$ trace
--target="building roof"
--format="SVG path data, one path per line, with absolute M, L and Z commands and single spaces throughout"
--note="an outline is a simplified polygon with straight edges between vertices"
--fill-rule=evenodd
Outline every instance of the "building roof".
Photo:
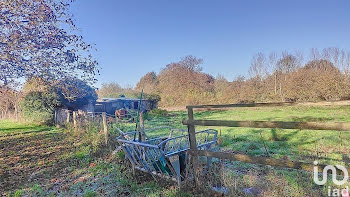
M 140 101 L 140 99 L 134 98 L 118 97 L 120 98 L 100 98 L 96 101 L 99 102 L 112 102 L 127 101 Z M 146 101 L 149 99 L 142 99 L 142 101 Z

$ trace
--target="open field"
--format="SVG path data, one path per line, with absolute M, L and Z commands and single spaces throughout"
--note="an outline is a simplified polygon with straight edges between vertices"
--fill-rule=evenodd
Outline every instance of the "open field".
M 350 162 L 350 132 L 328 131 L 296 130 L 269 129 L 235 128 L 215 127 L 211 127 L 219 131 L 219 136 L 218 143 L 221 151 L 235 152 L 257 156 L 264 156 L 268 155 L 274 158 L 286 158 L 297 161 L 303 161 L 311 163 L 316 160 L 324 164 L 340 164 L 349 166 Z M 296 170 L 272 169 L 268 167 L 245 164 L 238 162 L 228 162 L 227 167 L 232 172 L 240 172 L 237 180 L 237 173 L 234 173 L 229 179 L 240 182 L 241 186 L 236 189 L 244 190 L 247 188 L 256 188 L 259 194 L 266 196 L 272 195 L 283 196 L 322 196 L 327 194 L 327 186 L 320 187 L 313 184 L 312 173 L 308 173 Z M 195 113 L 195 119 L 220 120 L 251 120 L 274 121 L 292 121 L 325 122 L 350 122 L 350 106 L 329 106 L 303 105 L 301 106 L 254 108 L 236 108 L 231 110 L 219 111 L 200 111 Z M 181 120 L 187 118 L 186 112 L 172 112 L 167 118 L 159 117 L 158 120 L 152 120 L 147 124 L 160 126 L 161 122 L 172 126 L 186 128 L 181 124 Z M 160 130 L 148 134 L 153 136 L 166 134 L 166 130 Z M 231 194 L 234 195 L 244 195 L 247 193 L 238 193 Z M 276 187 L 272 184 L 281 183 L 282 185 Z M 196 127 L 197 131 L 206 127 Z M 224 173 L 219 179 L 224 179 L 225 175 Z M 250 182 L 244 179 L 250 179 L 255 180 Z M 277 189 L 281 187 L 286 189 Z
M 165 183 L 162 187 L 156 184 L 149 176 L 142 174 L 136 178 L 132 178 L 130 169 L 123 164 L 123 153 L 111 154 L 110 150 L 96 150 L 92 142 L 92 138 L 98 138 L 98 131 L 88 135 L 72 133 L 68 131 L 51 127 L 25 123 L 16 123 L 9 121 L 0 120 L 0 196 L 107 196 L 157 196 L 161 195 L 174 196 L 188 196 L 189 194 L 173 189 L 169 189 Z
M 76 133 L 66 130 L 32 124 L 0 121 L 0 193 L 12 196 L 30 195 L 43 196 L 69 196 L 73 195 L 82 196 L 141 196 L 159 196 L 163 195 L 184 196 L 191 195 L 176 189 L 171 189 L 166 185 L 159 185 L 147 176 L 140 178 L 132 178 L 130 170 L 122 163 L 123 153 L 110 154 L 111 152 L 103 149 L 97 150 L 95 141 L 101 138 L 99 130 L 87 131 L 83 133 Z M 326 164 L 350 164 L 350 132 L 296 130 L 232 128 L 216 127 L 219 132 L 218 147 L 223 151 L 233 151 L 262 157 L 268 153 L 273 158 L 286 158 L 311 162 L 317 160 Z M 211 175 L 216 185 L 228 188 L 231 195 L 242 196 L 253 196 L 257 195 L 266 196 L 324 196 L 327 192 L 327 186 L 322 187 L 314 184 L 312 178 L 312 174 L 295 170 L 277 169 L 269 167 L 246 164 L 238 162 L 224 162 L 223 167 L 217 159 L 218 165 L 212 166 L 215 170 Z M 244 120 L 345 122 L 350 122 L 350 106 L 294 106 L 288 107 L 253 108 L 239 108 L 222 111 L 200 111 L 195 113 L 195 119 Z M 166 116 L 159 116 L 149 115 L 145 121 L 145 129 L 166 126 L 187 129 L 180 121 L 187 118 L 187 113 L 183 111 L 171 112 Z M 163 135 L 168 135 L 169 129 L 157 129 L 159 130 L 146 132 L 151 137 Z M 119 123 L 115 125 L 125 131 L 134 129 L 135 125 L 130 123 L 126 124 Z M 197 131 L 206 127 L 196 127 Z
M 349 166 L 350 160 L 350 149 L 349 145 L 350 137 L 350 132 L 344 131 L 322 131 L 290 129 L 292 130 L 278 129 L 227 128 L 225 127 L 210 127 L 219 131 L 218 148 L 222 151 L 234 152 L 257 156 L 266 156 L 267 154 L 271 157 L 283 159 L 286 158 L 297 161 L 312 162 L 316 160 L 324 164 L 340 164 Z M 228 187 L 235 185 L 234 188 L 238 192 L 229 194 L 238 196 L 253 195 L 259 194 L 263 196 L 323 196 L 327 194 L 328 186 L 335 187 L 329 183 L 325 186 L 318 186 L 313 183 L 313 177 L 312 173 L 302 171 L 247 164 L 239 162 L 224 162 L 225 168 L 210 175 L 217 178 L 216 184 Z M 328 105 L 307 105 L 280 107 L 269 107 L 237 108 L 229 110 L 213 111 L 215 110 L 195 112 L 195 119 L 237 120 L 288 121 L 329 122 L 350 122 L 350 106 Z M 176 111 L 174 112 L 169 112 L 168 116 L 150 116 L 145 122 L 145 129 L 160 128 L 163 126 L 186 129 L 186 126 L 182 125 L 181 121 L 187 118 L 187 112 L 183 111 Z M 168 135 L 170 129 L 159 129 L 147 132 L 148 137 L 164 136 Z M 118 125 L 123 131 L 135 129 L 135 125 L 130 124 Z M 244 192 L 248 188 L 257 192 L 250 193 Z M 206 129 L 208 127 L 201 127 L 197 126 L 196 130 Z
M 350 132 L 328 131 L 294 130 L 272 129 L 231 128 L 219 127 L 211 127 L 219 131 L 219 145 L 224 149 L 231 149 L 236 151 L 258 156 L 267 154 L 263 144 L 264 140 L 269 153 L 276 157 L 288 157 L 292 159 L 314 160 L 316 158 L 329 162 L 333 160 L 340 160 L 349 161 L 350 147 L 348 146 L 350 138 Z M 242 108 L 236 108 L 231 110 L 219 111 L 201 111 L 195 113 L 195 119 L 216 120 L 250 120 L 273 121 L 337 122 L 350 122 L 350 106 L 288 106 L 290 107 Z M 161 117 L 146 122 L 146 125 L 158 126 L 165 125 L 170 125 L 179 128 L 186 128 L 181 124 L 181 120 L 187 118 L 186 112 L 174 112 L 168 117 Z M 148 134 L 152 136 L 161 135 L 165 135 L 167 131 L 161 130 Z M 207 127 L 197 127 L 197 130 L 203 129 Z

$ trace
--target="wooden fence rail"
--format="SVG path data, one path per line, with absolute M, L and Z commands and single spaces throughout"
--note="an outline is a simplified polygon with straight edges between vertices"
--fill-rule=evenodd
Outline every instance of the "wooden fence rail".
M 300 103 L 292 102 L 277 102 L 273 103 L 251 103 L 233 104 L 213 105 L 194 105 L 185 107 L 188 108 L 186 109 L 193 108 L 191 109 L 198 108 L 196 109 L 203 108 L 209 108 L 207 109 L 214 108 L 228 108 L 245 107 L 268 107 L 285 106 L 292 106 L 297 105 Z
M 319 130 L 323 130 L 346 131 L 350 131 L 350 123 L 340 122 L 296 122 L 274 121 L 239 121 L 217 120 L 184 120 L 181 122 L 185 125 L 211 126 L 218 126 L 235 127 L 258 128 L 270 128 L 293 129 L 300 129 Z
M 264 103 L 242 104 L 214 105 L 207 105 L 187 106 L 188 114 L 188 120 L 183 120 L 182 123 L 188 127 L 190 146 L 189 152 L 193 157 L 192 163 L 194 170 L 195 181 L 198 187 L 200 184 L 198 179 L 200 170 L 199 171 L 198 156 L 214 157 L 221 159 L 227 159 L 233 161 L 239 161 L 247 163 L 273 166 L 278 167 L 296 169 L 309 171 L 313 171 L 315 166 L 314 164 L 305 162 L 288 160 L 289 159 L 276 159 L 268 157 L 259 157 L 242 154 L 221 152 L 217 152 L 198 150 L 196 145 L 195 126 L 215 126 L 236 127 L 259 128 L 269 128 L 292 129 L 326 130 L 339 131 L 350 131 L 350 123 L 346 122 L 296 122 L 274 121 L 240 121 L 218 120 L 195 120 L 193 110 L 196 108 L 200 109 L 219 108 L 249 107 L 263 107 L 286 106 L 296 105 L 299 103 L 289 102 L 284 102 L 280 103 Z M 320 173 L 325 167 L 325 165 L 317 165 Z M 343 171 L 337 170 L 338 175 Z

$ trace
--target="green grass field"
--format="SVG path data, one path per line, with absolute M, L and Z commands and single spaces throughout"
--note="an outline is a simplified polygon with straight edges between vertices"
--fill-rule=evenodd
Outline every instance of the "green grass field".
M 209 127 L 219 131 L 218 145 L 219 149 L 227 151 L 232 151 L 255 156 L 266 156 L 267 151 L 270 157 L 282 159 L 290 159 L 296 161 L 302 161 L 311 163 L 316 160 L 324 164 L 346 164 L 349 168 L 350 158 L 350 132 L 305 130 L 293 129 L 289 130 L 283 129 L 265 129 L 243 128 Z M 219 177 L 221 183 L 229 180 L 225 185 L 238 185 L 237 191 L 257 187 L 261 190 L 260 194 L 264 196 L 322 196 L 326 194 L 329 186 L 336 187 L 330 183 L 323 187 L 314 184 L 312 173 L 302 171 L 278 168 L 271 169 L 270 167 L 246 164 L 239 162 L 231 162 L 225 166 L 230 171 L 227 171 Z M 350 106 L 305 106 L 274 107 L 234 108 L 235 109 L 216 111 L 199 111 L 194 114 L 195 119 L 220 120 L 249 120 L 272 121 L 343 122 L 350 122 Z M 177 112 L 169 112 L 169 116 L 151 117 L 145 122 L 145 129 L 151 129 L 147 133 L 148 137 L 167 136 L 169 133 L 169 129 L 163 129 L 151 130 L 163 126 L 169 126 L 175 128 L 180 128 L 186 130 L 186 126 L 182 125 L 181 121 L 187 118 L 187 113 L 179 111 Z M 135 124 L 118 125 L 124 131 L 135 129 Z M 238 192 L 231 195 L 243 196 L 247 193 Z M 208 128 L 197 126 L 196 131 Z M 224 176 L 229 176 L 226 180 L 222 180 Z M 282 184 L 276 186 L 275 183 Z M 267 145 L 265 150 L 264 143 Z
M 95 155 L 96 140 L 103 139 L 98 130 L 88 131 L 78 135 L 63 129 L 26 123 L 18 123 L 0 120 L 0 193 L 6 192 L 8 196 L 19 196 L 24 195 L 35 196 L 62 196 L 66 195 L 89 196 L 113 195 L 154 196 L 166 195 L 179 196 L 186 196 L 190 194 L 158 185 L 153 181 L 148 179 L 140 180 L 132 178 L 130 170 L 120 163 L 120 155 Z M 310 162 L 317 160 L 325 164 L 350 164 L 350 132 L 270 129 L 233 128 L 219 127 L 211 127 L 219 131 L 218 146 L 222 150 L 230 150 L 250 155 L 261 156 L 266 156 L 265 144 L 270 156 L 276 158 L 285 158 Z M 222 185 L 230 189 L 230 195 L 241 196 L 301 196 L 324 196 L 327 192 L 327 186 L 317 186 L 313 182 L 311 173 L 294 170 L 273 168 L 266 166 L 253 165 L 237 162 L 226 162 L 224 167 L 209 176 L 216 177 L 216 185 Z M 350 122 L 350 106 L 294 106 L 292 107 L 245 108 L 237 108 L 225 111 L 203 111 L 195 112 L 195 119 L 240 120 L 293 121 Z M 145 122 L 146 129 L 168 126 L 187 130 L 181 121 L 187 118 L 186 112 L 170 112 L 167 116 L 153 116 L 149 115 Z M 169 129 L 159 129 L 146 132 L 149 137 L 169 135 Z M 134 130 L 136 124 L 128 123 L 123 124 L 119 123 L 113 126 L 119 126 L 123 131 Z M 197 131 L 207 127 L 196 127 Z M 249 191 L 257 190 L 257 194 Z M 219 169 L 215 164 L 212 168 Z M 109 131 L 115 134 L 114 130 Z
M 0 136 L 4 136 L 9 135 L 19 134 L 27 132 L 37 132 L 51 130 L 52 128 L 48 126 L 44 126 L 32 123 L 18 122 L 11 121 L 7 120 L 0 120 Z
M 267 151 L 270 157 L 283 159 L 286 158 L 297 161 L 312 162 L 316 160 L 324 164 L 340 164 L 349 166 L 350 162 L 350 132 L 305 130 L 265 129 L 243 128 L 210 127 L 219 131 L 218 144 L 221 150 L 229 150 L 255 156 L 266 156 Z M 312 174 L 300 171 L 294 170 L 276 168 L 272 170 L 268 167 L 246 164 L 238 162 L 232 162 L 230 166 L 231 172 L 244 171 L 239 177 L 239 181 L 235 180 L 235 172 L 229 179 L 241 182 L 241 189 L 255 187 L 263 188 L 264 196 L 272 195 L 283 196 L 287 195 L 294 196 L 319 196 L 327 193 L 327 186 L 323 187 L 316 186 L 313 183 Z M 287 107 L 236 108 L 225 111 L 205 111 L 195 112 L 194 119 L 219 120 L 250 120 L 273 121 L 291 121 L 324 122 L 350 122 L 350 106 L 290 106 Z M 181 120 L 187 118 L 186 112 L 171 112 L 169 117 L 159 117 L 146 122 L 146 127 L 158 127 L 162 125 L 169 125 L 178 128 L 187 129 L 181 124 Z M 168 131 L 163 129 L 157 131 L 149 132 L 148 136 L 166 135 Z M 277 187 L 270 187 L 265 184 L 274 184 L 280 181 L 286 189 L 282 190 Z M 197 131 L 208 127 L 196 127 Z M 231 195 L 245 195 L 245 193 L 235 193 Z M 248 181 L 244 179 L 251 179 L 255 181 Z M 264 143 L 267 145 L 265 150 Z
M 348 146 L 350 139 L 350 132 L 298 130 L 268 129 L 236 128 L 218 127 L 210 127 L 219 131 L 219 145 L 224 149 L 228 149 L 257 156 L 266 155 L 266 151 L 263 144 L 265 142 L 269 154 L 276 158 L 283 157 L 287 157 L 294 160 L 313 160 L 317 159 L 324 162 L 332 163 L 339 160 L 349 161 L 350 146 Z M 240 108 L 224 111 L 203 111 L 194 113 L 195 119 L 218 120 L 250 120 L 273 121 L 295 121 L 318 122 L 350 122 L 350 106 L 329 106 L 325 107 L 303 106 L 292 106 L 288 107 Z M 146 122 L 146 127 L 158 127 L 162 125 L 169 125 L 178 128 L 186 128 L 181 124 L 181 120 L 186 118 L 186 112 L 172 112 L 169 117 L 159 117 Z M 166 129 L 148 133 L 151 136 L 166 135 Z M 196 127 L 197 131 L 207 127 Z

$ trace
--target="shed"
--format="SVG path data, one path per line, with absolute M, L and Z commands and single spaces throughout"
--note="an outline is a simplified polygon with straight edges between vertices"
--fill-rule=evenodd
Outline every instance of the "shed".
M 140 99 L 132 98 L 121 97 L 117 98 L 101 98 L 96 101 L 95 108 L 94 112 L 105 112 L 109 114 L 114 114 L 116 110 L 123 109 L 121 108 L 132 110 L 138 110 L 140 103 Z M 154 109 L 158 107 L 156 102 L 154 100 L 142 99 L 142 103 L 140 107 L 140 110 L 144 112 L 147 111 Z

